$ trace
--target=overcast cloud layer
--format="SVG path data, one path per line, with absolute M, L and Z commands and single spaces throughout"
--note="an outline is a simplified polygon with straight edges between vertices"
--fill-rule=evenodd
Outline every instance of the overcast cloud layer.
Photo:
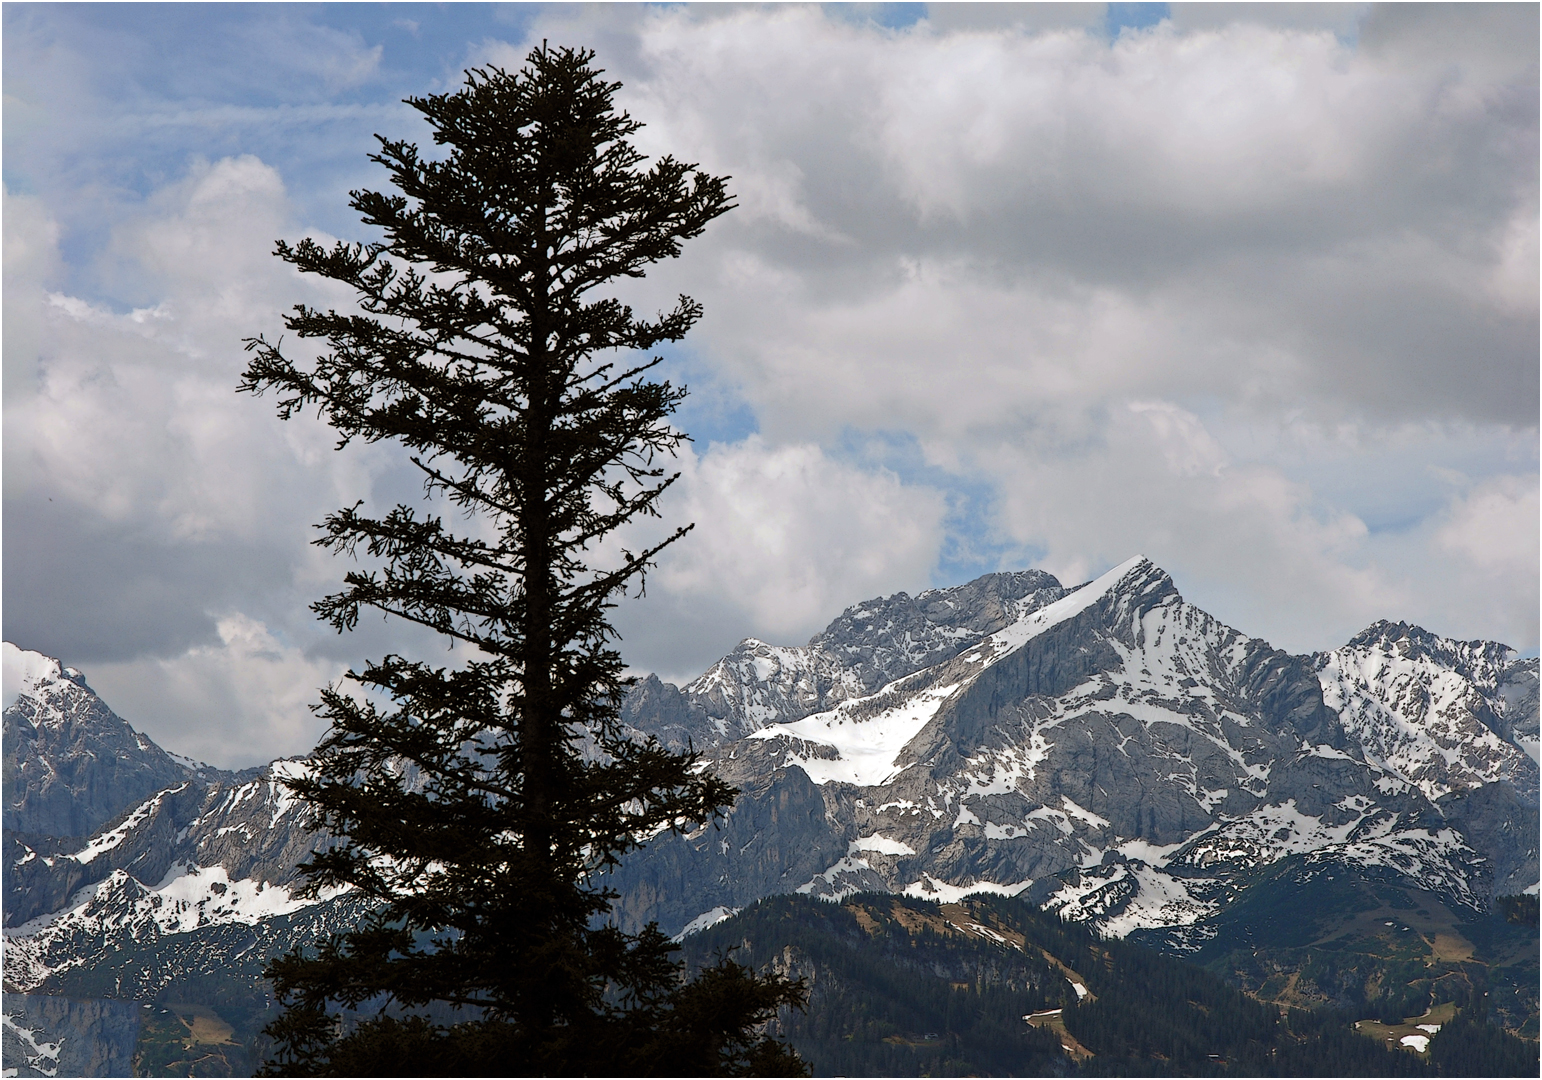
M 1140 551 L 1168 569 L 1187 598 L 1241 629 L 1296 652 L 1333 647 L 1379 617 L 1535 652 L 1538 644 L 1538 74 L 1536 6 L 1173 5 L 1111 15 L 1103 5 L 874 7 L 5 7 L 4 636 L 80 667 L 118 710 L 169 748 L 227 766 L 308 750 L 320 732 L 305 705 L 348 664 L 387 649 L 441 649 L 384 623 L 340 639 L 313 622 L 306 605 L 336 584 L 345 568 L 308 545 L 311 524 L 342 503 L 419 497 L 390 447 L 333 452 L 331 431 L 311 420 L 277 422 L 270 401 L 235 395 L 243 337 L 275 330 L 292 302 L 348 303 L 270 257 L 275 237 L 365 238 L 346 210 L 346 189 L 382 181 L 365 159 L 373 131 L 428 140 L 401 97 L 453 88 L 467 64 L 517 66 L 533 41 L 594 46 L 643 129 L 642 146 L 730 175 L 740 207 L 626 296 L 646 309 L 690 292 L 708 315 L 667 366 L 694 389 L 679 422 L 696 436 L 667 516 L 698 523 L 617 618 L 628 663 L 679 680 L 696 674 L 745 635 L 798 644 L 858 599 L 1037 565 L 1075 584 Z

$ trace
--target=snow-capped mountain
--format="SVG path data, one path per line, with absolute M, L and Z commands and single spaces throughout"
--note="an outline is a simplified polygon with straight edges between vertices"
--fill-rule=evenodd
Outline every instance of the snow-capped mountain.
M 650 675 L 624 703 L 623 720 L 644 725 L 669 745 L 703 748 L 749 735 L 769 724 L 794 721 L 846 700 L 867 695 L 897 679 L 951 658 L 967 647 L 1066 593 L 1051 575 L 1033 571 L 985 575 L 967 584 L 946 590 L 927 590 L 913 598 L 904 592 L 852 606 L 805 646 L 776 646 L 750 638 L 680 690 Z
M 4 974 L 7 993 L 62 989 L 73 973 L 94 966 L 109 953 L 149 949 L 157 939 L 186 940 L 193 931 L 227 924 L 253 926 L 330 899 L 298 897 L 296 867 L 319 841 L 281 779 L 304 765 L 288 761 L 234 774 L 170 755 L 113 713 L 76 669 L 5 643 L 6 684 L 16 692 L 4 715 Z M 159 974 L 146 968 L 110 996 L 153 998 L 175 974 L 173 965 Z
M 1458 642 L 1442 639 L 1417 627 L 1380 621 L 1343 647 L 1315 658 L 1325 700 L 1366 753 L 1415 784 L 1430 799 L 1500 781 L 1534 785 L 1538 755 L 1538 686 L 1536 661 L 1516 660 L 1510 650 L 1495 642 Z
M 1293 855 L 1397 875 L 1473 910 L 1495 895 L 1536 888 L 1537 765 L 1524 746 L 1536 737 L 1536 664 L 1495 643 L 1448 642 L 1418 629 L 1378 624 L 1339 651 L 1315 657 L 1292 657 L 1224 625 L 1183 600 L 1166 573 L 1138 557 L 1074 591 L 1040 577 L 998 618 L 955 622 L 908 655 L 941 657 L 875 686 L 858 678 L 848 657 L 862 656 L 861 618 L 879 603 L 854 607 L 805 650 L 779 650 L 749 641 L 678 696 L 705 713 L 704 694 L 726 685 L 722 700 L 749 702 L 710 752 L 708 765 L 745 790 L 722 829 L 656 841 L 616 876 L 626 917 L 678 930 L 781 890 L 834 897 L 869 888 L 946 899 L 981 891 L 1021 894 L 1113 932 L 1193 926 L 1223 906 L 1253 870 Z M 647 715 L 673 688 L 654 683 L 636 691 L 627 718 L 639 730 L 657 730 Z M 788 694 L 799 680 L 841 692 Z M 822 683 L 804 676 L 817 643 Z M 921 597 L 940 610 L 950 590 Z
M 114 714 L 87 686 L 83 674 L 39 653 L 24 651 L 7 642 L 0 646 L 5 686 L 15 697 L 6 701 L 3 723 L 4 829 L 63 837 L 87 836 L 128 807 L 184 780 L 188 770 Z
M 796 891 L 831 898 L 869 889 L 947 900 L 982 891 L 1020 895 L 1112 933 L 1164 933 L 1175 946 L 1204 938 L 1208 924 L 1266 868 L 1298 862 L 1304 875 L 1342 868 L 1394 877 L 1466 911 L 1537 886 L 1538 664 L 1492 642 L 1452 642 L 1407 625 L 1379 623 L 1330 654 L 1289 656 L 1186 603 L 1166 573 L 1138 557 L 1073 590 L 1040 571 L 988 575 L 966 585 L 855 604 L 805 646 L 781 647 L 750 639 L 682 689 L 648 677 L 627 696 L 622 718 L 637 731 L 705 751 L 705 763 L 743 791 L 721 826 L 655 839 L 614 873 L 618 915 L 631 926 L 655 919 L 668 934 L 700 928 L 763 896 Z M 116 717 L 76 670 L 6 644 L 6 685 L 17 689 L 4 714 L 4 980 L 7 992 L 147 1000 L 195 987 L 238 985 L 255 1018 L 267 1007 L 259 976 L 265 958 L 351 920 L 350 898 L 301 896 L 295 866 L 321 841 L 281 782 L 301 761 L 231 774 L 170 755 Z

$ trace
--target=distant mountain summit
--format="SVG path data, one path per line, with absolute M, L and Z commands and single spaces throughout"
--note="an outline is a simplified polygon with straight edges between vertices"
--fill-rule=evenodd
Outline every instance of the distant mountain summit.
M 296 865 L 326 838 L 309 829 L 281 778 L 304 764 L 287 760 L 240 772 L 224 771 L 166 752 L 111 711 L 75 668 L 4 643 L 5 686 L 12 695 L 4 712 L 3 890 L 5 1025 L 0 1033 L 7 1075 L 126 1075 L 151 1012 L 142 1014 L 141 1001 L 192 1002 L 217 1008 L 245 1045 L 269 1021 L 272 1002 L 259 975 L 267 958 L 349 924 L 356 915 L 348 897 L 298 895 Z M 227 1055 L 248 1070 L 255 1065 L 242 1045 L 231 1045 Z M 194 1043 L 188 1060 L 207 1055 L 210 1048 Z
M 774 646 L 750 637 L 682 689 L 649 676 L 627 697 L 622 720 L 645 727 L 671 746 L 705 748 L 750 735 L 769 724 L 789 723 L 848 699 L 868 695 L 895 680 L 951 658 L 966 647 L 1064 595 L 1066 590 L 1049 573 L 1031 571 L 989 574 L 956 588 L 927 590 L 914 597 L 903 592 L 851 606 L 805 646 Z
M 1018 893 L 1115 934 L 1156 930 L 1194 941 L 1258 868 L 1295 856 L 1403 876 L 1475 911 L 1496 894 L 1534 889 L 1537 880 L 1535 732 L 1537 663 L 1495 643 L 1456 643 L 1412 627 L 1377 624 L 1339 651 L 1315 657 L 1292 656 L 1226 626 L 1183 600 L 1167 573 L 1139 556 L 1072 591 L 1045 575 L 993 575 L 960 588 L 856 605 L 802 649 L 781 649 L 751 640 L 681 691 L 652 680 L 633 692 L 624 715 L 637 730 L 668 736 L 684 716 L 712 768 L 745 790 L 722 829 L 658 839 L 615 877 L 626 918 L 676 930 L 700 925 L 765 895 L 796 890 L 831 899 L 870 889 L 947 900 L 978 892 Z M 897 633 L 896 609 L 910 618 Z
M 89 687 L 82 673 L 42 654 L 23 650 L 8 642 L 1 645 L 7 690 L 16 695 L 6 703 L 3 721 L 3 817 L 5 830 L 65 837 L 87 836 L 132 804 L 184 780 L 188 770 L 111 711 Z
M 57 970 L 80 967 L 80 926 L 94 927 L 85 937 L 107 947 L 118 929 L 142 944 L 146 933 L 174 935 L 223 922 L 251 923 L 307 904 L 291 895 L 300 862 L 321 838 L 304 824 L 301 809 L 280 781 L 303 763 L 284 761 L 241 772 L 224 771 L 169 754 L 112 712 L 77 671 L 47 657 L 4 643 L 7 684 L 18 688 L 4 715 L 4 923 L 6 935 L 5 983 L 8 990 L 32 990 Z
M 1486 912 L 1494 897 L 1538 891 L 1538 664 L 1495 642 L 1455 642 L 1406 624 L 1379 622 L 1333 652 L 1295 657 L 1227 626 L 1185 601 L 1166 572 L 1139 556 L 1074 589 L 1039 571 L 987 575 L 964 585 L 854 604 L 802 647 L 747 640 L 684 688 L 648 676 L 623 701 L 622 718 L 637 734 L 704 751 L 706 763 L 743 792 L 720 826 L 655 838 L 611 875 L 619 919 L 633 927 L 655 920 L 667 934 L 693 933 L 770 894 L 797 893 L 834 900 L 865 890 L 950 902 L 978 893 L 1016 895 L 1111 935 L 1135 934 L 1181 953 L 1237 938 L 1229 913 L 1249 911 L 1260 882 L 1375 881 L 1418 892 L 1434 915 Z M 259 972 L 268 957 L 357 918 L 350 895 L 304 896 L 295 866 L 322 842 L 282 782 L 303 760 L 233 774 L 170 755 L 114 714 L 76 670 L 7 643 L 3 741 L 5 991 L 68 998 L 213 1002 L 244 1039 L 271 1015 Z M 86 1039 L 81 1019 L 48 1022 Z
M 1538 750 L 1538 669 L 1536 659 L 1519 660 L 1511 650 L 1496 642 L 1448 640 L 1404 623 L 1377 622 L 1341 648 L 1314 658 L 1326 701 L 1365 752 L 1413 783 L 1431 800 L 1503 780 L 1535 794 Z

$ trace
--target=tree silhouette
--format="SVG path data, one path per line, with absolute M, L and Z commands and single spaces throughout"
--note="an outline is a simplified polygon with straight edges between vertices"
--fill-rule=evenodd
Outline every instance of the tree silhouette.
M 395 192 L 353 191 L 350 203 L 385 239 L 367 244 L 278 243 L 276 254 L 297 268 L 353 287 L 358 312 L 297 308 L 284 321 L 291 334 L 327 343 L 316 361 L 297 365 L 264 336 L 252 337 L 241 391 L 275 392 L 282 419 L 312 407 L 348 442 L 394 440 L 406 446 L 430 496 L 458 509 L 465 526 L 404 504 L 372 517 L 359 502 L 327 516 L 315 544 L 365 561 L 313 609 L 340 632 L 353 629 L 364 609 L 376 609 L 460 642 L 471 660 L 450 668 L 389 654 L 323 691 L 318 713 L 331 723 L 309 773 L 290 784 L 336 841 L 303 864 L 312 889 L 346 886 L 374 905 L 355 929 L 274 961 L 268 972 L 286 1011 L 268 1030 L 278 1047 L 269 1069 L 285 1074 L 760 1074 L 804 1071 L 793 1052 L 760 1033 L 779 1007 L 802 1004 L 802 987 L 722 959 L 689 981 L 655 926 L 630 934 L 605 921 L 613 896 L 595 878 L 651 835 L 712 820 L 736 793 L 686 755 L 625 737 L 617 717 L 625 682 L 607 611 L 689 525 L 606 566 L 595 565 L 597 545 L 626 523 L 656 514 L 659 497 L 677 477 L 662 466 L 685 437 L 667 422 L 686 391 L 647 376 L 660 359 L 626 360 L 686 333 L 703 311 L 690 297 L 654 320 L 639 318 L 603 288 L 670 257 L 732 205 L 723 180 L 666 156 L 647 164 L 629 140 L 641 125 L 613 107 L 615 89 L 591 64 L 593 52 L 541 45 L 518 73 L 472 70 L 460 91 L 410 100 L 447 153 L 430 160 L 413 144 L 376 137 Z

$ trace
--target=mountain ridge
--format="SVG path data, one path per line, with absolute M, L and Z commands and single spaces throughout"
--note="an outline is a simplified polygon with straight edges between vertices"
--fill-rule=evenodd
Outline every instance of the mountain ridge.
M 1072 590 L 1040 571 L 987 575 L 965 585 L 852 604 L 803 647 L 746 640 L 685 687 L 641 678 L 622 703 L 622 720 L 637 734 L 692 748 L 743 793 L 718 826 L 652 839 L 608 878 L 623 926 L 657 922 L 667 934 L 695 933 L 763 897 L 796 892 L 833 901 L 864 891 L 951 902 L 984 892 L 1016 896 L 1115 937 L 1134 933 L 1175 953 L 1193 952 L 1234 932 L 1224 914 L 1272 869 L 1403 882 L 1458 912 L 1485 912 L 1495 896 L 1537 890 L 1537 664 L 1494 642 L 1457 642 L 1404 623 L 1376 622 L 1338 649 L 1301 657 L 1227 626 L 1185 601 L 1167 572 L 1138 556 Z M 260 959 L 349 920 L 349 897 L 302 897 L 296 866 L 325 836 L 313 831 L 282 781 L 302 760 L 231 773 L 170 755 L 113 714 L 78 670 L 6 644 L 7 679 L 20 668 L 22 689 L 5 710 L 5 990 L 158 997 L 223 977 L 189 958 L 188 948 L 226 959 L 247 1016 L 267 1009 Z
M 1081 912 L 1076 881 L 1052 883 L 1058 875 L 1102 868 L 1111 879 L 1134 857 L 1148 893 L 1171 891 L 1178 911 L 1205 907 L 1174 874 L 1230 861 L 1239 869 L 1298 850 L 1337 845 L 1344 857 L 1385 859 L 1422 871 L 1463 862 L 1467 870 L 1439 875 L 1463 902 L 1482 903 L 1496 890 L 1524 888 L 1535 881 L 1535 842 L 1490 882 L 1478 865 L 1493 860 L 1446 833 L 1443 810 L 1363 745 L 1324 698 L 1320 657 L 1293 656 L 1233 630 L 1183 601 L 1169 575 L 1138 557 L 1076 591 L 1066 590 L 993 634 L 953 641 L 952 658 L 867 695 L 842 699 L 832 710 L 761 724 L 745 739 L 722 741 L 708 749 L 710 765 L 746 790 L 712 856 L 702 836 L 665 839 L 639 861 L 664 860 L 657 873 L 624 869 L 618 885 L 632 921 L 657 917 L 670 930 L 715 909 L 734 910 L 758 893 L 802 889 L 829 896 L 860 888 L 954 896 L 959 889 L 1023 890 Z M 1501 781 L 1517 796 L 1495 799 L 1511 817 L 1536 813 L 1536 767 L 1509 741 L 1504 776 L 1473 773 L 1455 783 Z M 1182 762 L 1183 778 L 1122 770 L 1098 749 L 1132 744 Z M 626 896 L 662 896 L 666 878 L 705 883 L 699 914 Z M 763 820 L 787 813 L 812 824 L 793 847 L 767 839 Z M 1018 792 L 1054 741 L 1053 789 Z M 1042 828 L 1052 820 L 1062 835 L 1027 855 L 1008 844 Z M 1187 862 L 1169 856 L 1209 831 L 1227 834 Z M 727 851 L 752 852 L 760 844 L 772 865 L 751 867 Z M 912 828 L 922 810 L 933 819 L 952 817 L 952 828 Z M 1493 849 L 1498 820 L 1476 822 Z M 644 732 L 647 718 L 634 706 L 628 720 Z M 1355 639 L 1363 646 L 1382 634 L 1377 625 Z M 863 759 L 893 777 L 860 771 Z M 1512 658 L 1512 652 L 1494 643 L 1487 652 Z M 828 858 L 825 869 L 806 873 L 817 858 Z M 1492 678 L 1475 692 L 1495 695 Z M 1053 624 L 1026 633 L 1034 619 Z M 1062 620 L 1051 609 L 1076 607 Z M 1336 798 L 1323 800 L 1324 781 Z

